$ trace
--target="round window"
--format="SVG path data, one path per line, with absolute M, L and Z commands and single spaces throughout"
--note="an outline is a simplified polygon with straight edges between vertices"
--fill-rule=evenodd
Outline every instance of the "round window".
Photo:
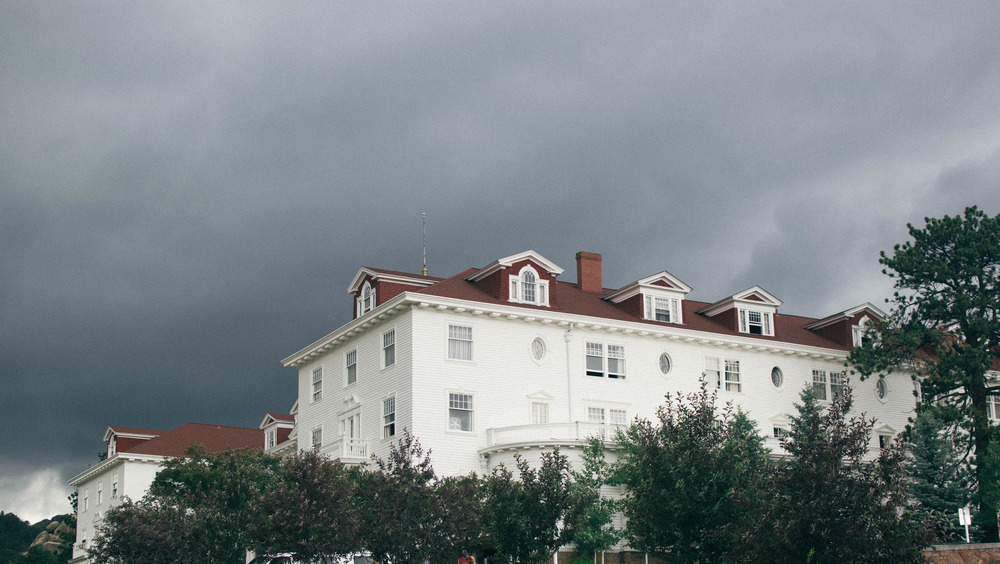
M 883 378 L 879 378 L 876 383 L 875 387 L 876 395 L 879 400 L 885 400 L 887 396 L 887 385 Z
M 667 353 L 662 353 L 659 358 L 659 368 L 662 374 L 666 375 L 670 372 L 672 365 L 672 361 Z
M 771 375 L 772 384 L 777 388 L 780 388 L 783 384 L 783 373 L 779 367 L 776 366 L 772 368 Z
M 530 350 L 532 358 L 536 361 L 539 361 L 543 359 L 545 355 L 546 349 L 544 341 L 540 338 L 535 338 L 531 344 Z

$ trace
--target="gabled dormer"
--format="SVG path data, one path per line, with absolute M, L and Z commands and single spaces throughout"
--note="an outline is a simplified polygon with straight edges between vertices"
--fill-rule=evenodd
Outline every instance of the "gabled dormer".
M 295 424 L 295 416 L 290 414 L 285 414 L 267 413 L 264 418 L 259 427 L 264 433 L 265 442 L 264 445 L 264 450 L 268 450 L 272 449 L 288 440 L 290 434 Z
M 881 321 L 886 318 L 886 314 L 870 303 L 866 303 L 832 315 L 809 324 L 804 327 L 833 341 L 846 348 L 851 348 L 862 345 L 867 325 L 876 321 Z
M 159 436 L 162 432 L 157 430 L 130 428 L 115 426 L 109 426 L 104 435 L 104 440 L 107 449 L 106 453 L 108 458 L 110 458 L 119 452 L 127 452 L 135 447 Z
M 556 278 L 564 270 L 533 250 L 520 253 L 502 258 L 473 273 L 466 280 L 475 284 L 499 300 L 510 303 L 531 305 L 554 308 L 557 303 L 556 288 Z
M 354 299 L 354 318 L 364 315 L 401 293 L 408 290 L 417 290 L 430 286 L 440 280 L 439 278 L 371 268 L 362 266 L 355 275 L 347 289 Z
M 777 309 L 783 302 L 757 285 L 749 289 L 714 303 L 695 312 L 711 318 L 722 325 L 734 331 L 752 335 L 775 336 L 775 320 L 777 313 Z
M 683 324 L 683 300 L 692 288 L 665 270 L 652 276 L 639 280 L 620 289 L 603 298 L 615 304 L 636 316 L 646 320 L 675 324 Z

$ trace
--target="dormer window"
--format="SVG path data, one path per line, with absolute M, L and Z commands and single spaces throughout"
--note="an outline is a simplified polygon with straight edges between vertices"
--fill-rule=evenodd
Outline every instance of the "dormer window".
M 680 300 L 676 298 L 671 298 L 655 296 L 644 294 L 644 318 L 646 319 L 669 323 L 681 323 L 680 304 Z
M 740 308 L 739 313 L 739 332 L 758 335 L 773 336 L 772 313 Z
M 376 302 L 375 290 L 371 287 L 369 283 L 365 282 L 361 292 L 361 296 L 358 301 L 358 316 L 363 315 L 374 309 Z
M 865 335 L 869 321 L 870 321 L 868 317 L 863 317 L 857 325 L 852 326 L 852 336 L 853 346 L 858 347 L 864 346 L 868 340 Z
M 518 275 L 509 277 L 510 289 L 509 293 L 511 302 L 543 306 L 549 306 L 548 295 L 548 280 L 540 280 L 535 270 L 530 266 L 524 266 Z

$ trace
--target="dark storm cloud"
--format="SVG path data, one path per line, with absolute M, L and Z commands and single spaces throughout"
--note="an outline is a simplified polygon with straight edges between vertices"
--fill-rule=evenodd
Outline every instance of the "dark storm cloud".
M 32 438 L 0 444 L 1 509 L 18 511 L 8 492 L 29 481 L 18 477 L 42 468 L 55 468 L 63 480 L 93 461 L 107 424 L 169 428 L 189 420 L 255 426 L 266 411 L 287 410 L 294 398 L 294 372 L 280 368 L 279 360 L 348 320 L 351 309 L 344 290 L 358 265 L 420 270 L 420 212 L 428 212 L 428 259 L 432 274 L 445 275 L 532 247 L 563 267 L 572 281 L 578 249 L 603 253 L 606 285 L 618 286 L 666 269 L 694 287 L 695 299 L 715 300 L 758 283 L 785 301 L 784 312 L 821 316 L 870 300 L 878 306 L 889 287 L 878 271 L 877 253 L 906 238 L 905 222 L 959 211 L 970 203 L 996 210 L 1000 41 L 994 30 L 998 9 L 991 3 L 905 5 L 764 3 L 751 5 L 440 3 L 422 5 L 7 3 L 0 24 L 0 238 L 0 383 L 9 436 Z

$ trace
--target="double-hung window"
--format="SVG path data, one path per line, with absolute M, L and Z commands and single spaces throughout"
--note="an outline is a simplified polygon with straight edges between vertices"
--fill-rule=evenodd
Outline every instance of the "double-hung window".
M 323 442 L 322 433 L 322 427 L 319 427 L 312 430 L 311 435 L 311 442 L 312 448 L 317 450 L 321 448 Z
M 449 393 L 449 409 L 448 416 L 449 420 L 448 427 L 449 430 L 471 432 L 473 429 L 473 398 L 472 394 L 458 393 Z
M 770 312 L 764 312 L 755 310 L 743 309 L 739 309 L 739 328 L 740 332 L 758 335 L 773 336 L 772 315 Z
M 620 379 L 625 378 L 625 349 L 623 345 L 606 345 L 607 354 L 605 358 L 605 347 L 604 343 L 586 342 L 586 375 L 600 377 L 604 377 Z
M 829 372 L 830 386 L 830 397 L 835 400 L 844 396 L 846 392 L 846 372 Z
M 725 390 L 731 392 L 741 392 L 740 372 L 739 361 L 737 360 L 725 360 Z
M 98 482 L 97 491 L 97 505 L 101 504 L 103 500 L 103 482 Z
M 607 423 L 606 422 L 605 415 L 605 409 L 601 407 L 587 407 L 588 421 L 591 422 L 603 424 Z
M 383 400 L 383 438 L 389 438 L 395 435 L 395 397 L 393 396 Z
M 392 329 L 383 334 L 382 338 L 383 342 L 382 346 L 383 350 L 383 367 L 389 367 L 395 363 L 395 334 L 394 329 Z
M 376 297 L 375 290 L 366 281 L 357 300 L 357 316 L 359 317 L 374 309 L 376 305 Z
M 113 500 L 118 496 L 119 482 L 119 473 L 114 471 L 112 479 L 112 487 L 111 496 Z
M 721 387 L 722 366 L 720 357 L 705 357 L 705 377 L 709 386 L 717 389 Z
M 276 429 L 271 429 L 267 431 L 265 448 L 268 449 L 273 448 L 276 444 Z
M 472 361 L 473 357 L 473 332 L 472 327 L 459 325 L 448 325 L 448 359 Z
M 813 380 L 813 389 L 818 400 L 824 401 L 828 400 L 827 387 L 827 378 L 826 371 L 822 370 L 812 370 Z
M 1000 396 L 987 396 L 987 413 L 989 418 L 993 420 L 1000 420 Z
M 355 383 L 357 380 L 357 350 L 355 349 L 349 352 L 345 355 L 346 371 L 346 380 L 348 385 Z
M 322 367 L 318 367 L 312 370 L 312 401 L 314 402 L 322 399 L 323 383 Z
M 588 421 L 593 423 L 617 425 L 627 425 L 627 410 L 618 408 L 609 408 L 590 406 L 587 410 Z
M 822 401 L 833 400 L 844 397 L 846 391 L 846 372 L 827 372 L 823 370 L 813 370 L 813 389 L 816 395 L 816 398 Z
M 542 402 L 533 402 L 531 405 L 531 420 L 532 424 L 545 424 L 549 423 L 549 404 Z

